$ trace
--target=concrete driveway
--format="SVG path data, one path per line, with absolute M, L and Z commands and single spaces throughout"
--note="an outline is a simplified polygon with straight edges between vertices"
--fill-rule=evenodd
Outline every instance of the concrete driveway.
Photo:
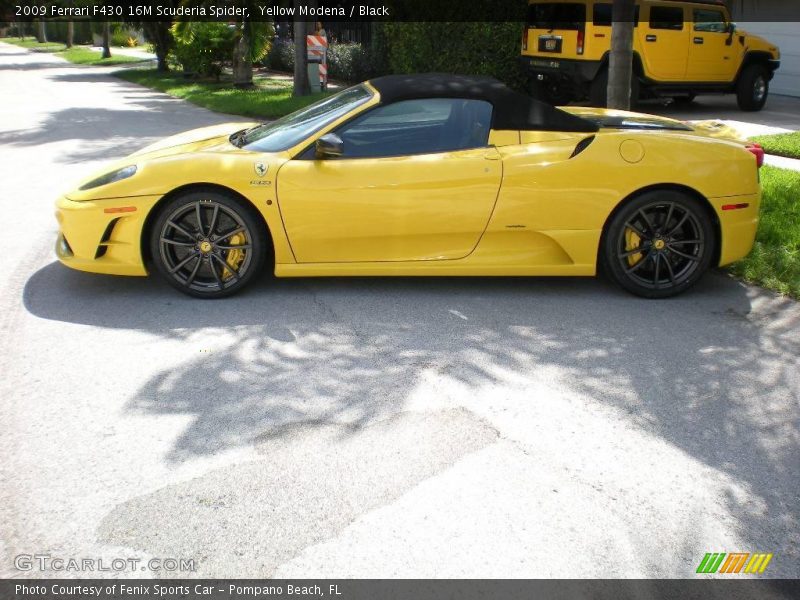
M 800 130 L 800 98 L 771 94 L 768 99 L 767 104 L 763 110 L 758 112 L 743 112 L 738 109 L 734 95 L 711 95 L 699 96 L 690 105 L 673 104 L 666 105 L 658 100 L 644 100 L 635 109 L 644 112 L 649 112 L 683 120 L 723 120 L 736 126 L 746 135 L 758 135 Z
M 228 119 L 216 114 L 49 56 L 0 45 L 0 158 L 6 275 L 0 298 L 3 339 L 0 454 L 0 571 L 9 576 L 52 575 L 53 571 L 18 572 L 13 557 L 26 553 L 61 557 L 194 559 L 196 575 L 310 577 L 691 577 L 705 552 L 774 552 L 767 576 L 800 577 L 800 421 L 800 308 L 794 303 L 712 272 L 693 292 L 670 301 L 643 301 L 595 279 L 265 279 L 246 294 L 223 301 L 198 301 L 181 296 L 154 278 L 117 278 L 73 272 L 54 262 L 53 199 L 107 159 L 124 155 L 163 135 Z

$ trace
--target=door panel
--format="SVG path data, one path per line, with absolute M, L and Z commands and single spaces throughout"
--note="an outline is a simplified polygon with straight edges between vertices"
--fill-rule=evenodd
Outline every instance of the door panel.
M 496 200 L 502 176 L 502 162 L 496 148 L 485 147 L 476 149 L 410 156 L 332 160 L 292 160 L 283 165 L 277 175 L 278 201 L 288 236 L 297 261 L 302 263 L 434 260 L 463 258 L 473 250 L 488 222 Z
M 637 31 L 639 45 L 647 76 L 658 81 L 681 81 L 685 78 L 687 65 L 690 28 L 690 24 L 684 22 L 684 9 L 680 6 L 665 5 L 648 7 Z
M 693 9 L 693 16 L 692 31 L 687 70 L 687 81 L 708 82 L 732 81 L 735 75 L 743 48 L 740 44 L 726 44 L 731 37 L 726 30 L 727 26 L 724 13 L 718 10 L 710 9 Z

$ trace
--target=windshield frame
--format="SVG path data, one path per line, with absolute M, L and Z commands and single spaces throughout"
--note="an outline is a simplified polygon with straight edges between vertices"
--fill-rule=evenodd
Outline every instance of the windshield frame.
M 242 135 L 241 150 L 260 153 L 276 153 L 287 152 L 293 156 L 301 149 L 306 147 L 313 140 L 319 137 L 343 121 L 378 103 L 379 99 L 379 94 L 367 81 L 355 86 L 349 87 L 333 95 L 324 97 L 318 101 L 274 121 L 267 122 L 249 130 L 236 133 Z M 308 126 L 300 135 L 275 148 L 266 149 L 258 145 L 266 136 L 248 141 L 248 137 L 263 131 L 276 132 L 289 127 L 295 127 L 302 128 L 303 124 L 316 121 Z M 356 99 L 322 114 L 309 118 L 308 114 L 321 106 L 330 103 L 333 99 L 355 89 L 361 89 L 367 93 L 361 98 Z

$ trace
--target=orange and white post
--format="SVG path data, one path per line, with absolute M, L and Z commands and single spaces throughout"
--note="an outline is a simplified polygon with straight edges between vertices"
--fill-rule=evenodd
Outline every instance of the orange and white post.
M 309 60 L 318 60 L 320 64 L 319 68 L 320 84 L 322 90 L 325 90 L 328 82 L 327 69 L 327 58 L 328 42 L 326 36 L 322 35 L 307 35 L 307 51 Z

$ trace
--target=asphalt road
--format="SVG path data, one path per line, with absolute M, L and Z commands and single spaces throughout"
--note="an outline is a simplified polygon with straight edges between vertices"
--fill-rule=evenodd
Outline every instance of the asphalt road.
M 227 118 L 52 57 L 0 45 L 0 160 L 5 278 L 0 297 L 2 325 L 0 427 L 0 573 L 13 576 L 55 574 L 15 571 L 12 558 L 22 553 L 67 558 L 190 558 L 201 576 L 476 577 L 691 577 L 705 552 L 773 552 L 768 576 L 800 577 L 800 406 L 800 308 L 794 303 L 712 272 L 693 292 L 669 301 L 641 301 L 595 279 L 344 279 L 263 281 L 239 297 L 213 302 L 185 298 L 154 278 L 118 278 L 72 272 L 55 262 L 53 199 L 109 158 L 124 155 L 162 136 Z

